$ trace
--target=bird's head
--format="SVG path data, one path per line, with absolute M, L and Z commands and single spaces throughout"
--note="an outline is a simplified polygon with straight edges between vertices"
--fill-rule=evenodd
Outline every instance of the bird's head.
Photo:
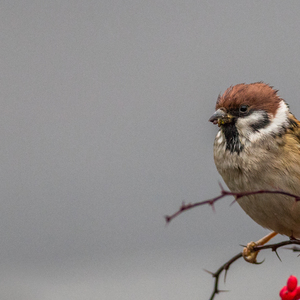
M 234 132 L 240 136 L 244 136 L 247 140 L 254 141 L 268 134 L 274 135 L 281 133 L 288 123 L 288 118 L 289 110 L 287 104 L 277 94 L 277 90 L 275 90 L 270 86 L 261 82 L 248 84 L 239 84 L 228 88 L 223 95 L 219 95 L 216 105 L 216 110 L 209 120 L 211 122 L 218 125 L 224 131 L 227 136 Z

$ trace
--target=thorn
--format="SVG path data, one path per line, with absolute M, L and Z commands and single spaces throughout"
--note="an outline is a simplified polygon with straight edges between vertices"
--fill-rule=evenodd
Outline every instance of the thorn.
M 224 283 L 226 283 L 226 281 L 228 269 L 225 269 L 224 279 Z
M 239 244 L 239 246 L 244 247 L 248 247 L 245 245 Z
M 277 251 L 277 249 L 273 250 L 276 254 L 279 260 L 282 262 L 282 261 Z
M 214 273 L 205 269 L 203 269 L 204 271 L 210 274 L 214 277 L 216 275 Z
M 211 206 L 214 213 L 216 213 L 215 206 L 214 207 L 214 202 L 211 202 L 210 205 Z
M 230 206 L 232 206 L 237 200 L 238 199 L 234 199 L 231 203 Z
M 218 293 L 225 292 L 229 292 L 231 290 L 218 290 Z
M 224 191 L 224 189 L 220 181 L 218 181 L 218 183 L 222 192 Z
M 294 247 L 282 247 L 282 249 L 295 251 Z
M 164 217 L 167 224 L 171 221 L 171 217 L 167 215 L 165 216 Z
M 292 250 L 294 252 L 300 252 L 300 248 L 295 246 L 291 247 L 282 247 L 282 249 L 288 250 Z

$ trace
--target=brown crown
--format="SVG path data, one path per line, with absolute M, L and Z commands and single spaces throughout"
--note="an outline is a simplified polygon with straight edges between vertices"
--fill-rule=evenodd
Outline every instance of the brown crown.
M 274 88 L 267 84 L 260 82 L 255 83 L 247 84 L 242 83 L 232 86 L 227 89 L 222 96 L 219 95 L 216 105 L 216 109 L 224 108 L 228 111 L 238 109 L 242 104 L 249 105 L 250 109 L 259 110 L 264 110 L 274 115 L 278 109 L 280 101 L 282 100 L 277 94 L 278 91 L 273 89 Z

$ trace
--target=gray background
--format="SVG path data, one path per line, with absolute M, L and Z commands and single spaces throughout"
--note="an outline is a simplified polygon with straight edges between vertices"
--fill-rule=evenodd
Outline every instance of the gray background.
M 258 239 L 269 232 L 252 221 L 237 205 L 229 206 L 232 199 L 217 202 L 215 214 L 209 206 L 198 208 L 181 215 L 166 227 L 163 216 L 177 210 L 182 201 L 191 202 L 208 199 L 218 195 L 221 178 L 215 168 L 212 155 L 213 140 L 218 128 L 207 122 L 213 111 L 218 94 L 233 84 L 263 80 L 280 90 L 279 94 L 289 103 L 293 114 L 300 116 L 299 96 L 300 92 L 300 33 L 300 1 L 106 1 L 0 1 L 0 22 L 1 33 L 0 180 L 1 202 L 0 217 L 0 299 L 111 299 L 209 299 L 214 281 L 203 269 L 214 271 L 225 261 L 241 250 L 240 245 Z M 279 299 L 278 293 L 290 274 L 300 276 L 299 259 L 293 252 L 280 250 L 282 263 L 269 250 L 260 254 L 260 259 L 266 258 L 265 264 L 254 266 L 241 261 L 233 265 L 222 288 L 231 290 L 215 299 Z

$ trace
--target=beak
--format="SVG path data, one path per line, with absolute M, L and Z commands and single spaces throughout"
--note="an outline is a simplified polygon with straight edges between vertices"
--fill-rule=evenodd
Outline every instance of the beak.
M 219 127 L 227 123 L 231 123 L 233 119 L 233 116 L 229 114 L 224 110 L 223 109 L 219 109 L 210 117 L 209 121 L 213 123 L 214 124 L 218 124 Z

